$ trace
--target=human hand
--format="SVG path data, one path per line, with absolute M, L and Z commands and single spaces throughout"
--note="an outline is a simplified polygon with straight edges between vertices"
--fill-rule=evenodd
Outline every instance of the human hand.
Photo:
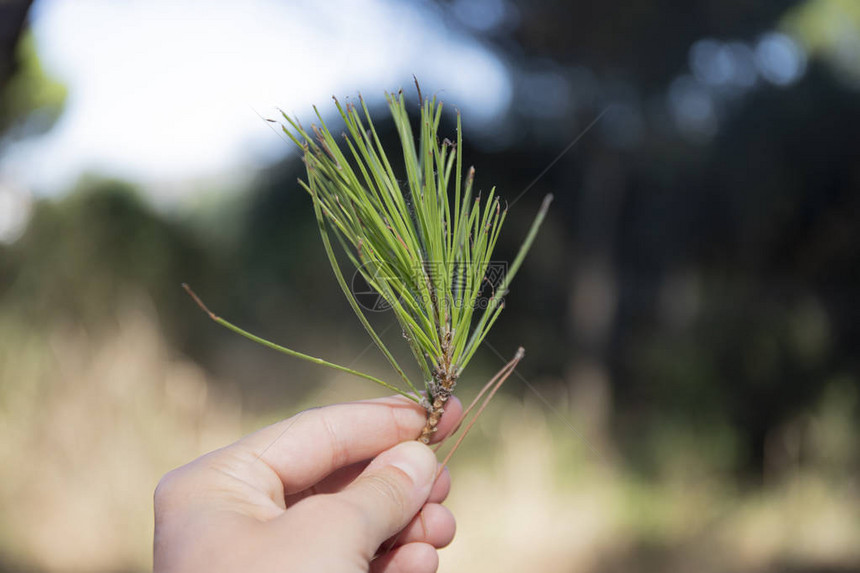
M 307 410 L 199 458 L 163 476 L 155 492 L 154 573 L 207 572 L 360 572 L 435 572 L 439 563 L 436 549 L 446 546 L 453 538 L 455 527 L 453 515 L 441 505 L 450 489 L 450 476 L 445 469 L 437 481 L 438 463 L 431 449 L 415 440 L 425 422 L 424 410 L 399 396 Z M 439 440 L 452 430 L 462 410 L 459 400 L 451 399 L 434 438 Z

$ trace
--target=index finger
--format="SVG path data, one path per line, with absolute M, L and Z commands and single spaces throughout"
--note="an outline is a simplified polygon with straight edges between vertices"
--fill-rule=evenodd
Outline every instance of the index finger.
M 401 396 L 390 397 L 335 405 L 303 411 L 295 416 L 262 429 L 240 440 L 234 446 L 245 450 L 270 467 L 278 476 L 283 484 L 285 496 L 304 490 L 339 468 L 371 458 L 401 442 L 417 439 L 426 421 L 426 410 Z M 443 439 L 454 427 L 459 420 L 462 409 L 461 402 L 452 396 L 434 435 L 434 442 Z

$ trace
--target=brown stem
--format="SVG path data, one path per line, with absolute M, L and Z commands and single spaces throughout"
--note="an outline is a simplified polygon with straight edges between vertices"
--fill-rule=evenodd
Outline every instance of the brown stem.
M 443 388 L 436 394 L 430 408 L 428 411 L 426 423 L 418 439 L 421 443 L 428 444 L 437 429 L 437 426 L 444 412 L 444 407 L 452 392 Z
M 520 347 L 513 359 L 502 368 L 496 375 L 492 381 L 492 388 L 476 412 L 465 427 L 455 443 L 444 459 L 437 474 L 437 479 L 463 441 L 470 430 L 501 386 L 513 372 L 518 363 L 524 356 L 524 349 Z M 473 402 L 458 422 L 458 427 L 465 419 L 475 402 Z
M 451 435 L 457 432 L 463 422 L 485 393 L 489 393 L 445 459 L 445 464 L 456 450 L 491 399 L 525 355 L 524 349 L 519 347 L 513 359 L 509 362 L 487 383 L 460 417 Z M 444 412 L 444 405 L 453 393 L 453 383 L 449 386 L 442 386 L 428 412 L 427 421 L 418 440 L 426 444 L 430 441 Z M 442 445 L 436 445 L 435 452 Z
M 437 430 L 437 426 L 444 412 L 444 406 L 452 394 L 457 381 L 457 375 L 453 373 L 449 351 L 450 351 L 451 333 L 446 331 L 441 341 L 444 350 L 442 363 L 433 369 L 433 380 L 428 399 L 433 400 L 428 409 L 426 424 L 417 440 L 427 445 Z

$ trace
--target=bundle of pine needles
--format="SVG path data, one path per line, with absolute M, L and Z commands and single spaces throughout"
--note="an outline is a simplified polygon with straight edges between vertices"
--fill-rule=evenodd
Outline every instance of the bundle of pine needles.
M 362 325 L 399 376 L 405 387 L 276 345 L 236 327 L 206 310 L 214 320 L 249 338 L 280 351 L 368 379 L 423 405 L 427 411 L 427 424 L 418 439 L 428 443 L 461 374 L 504 309 L 504 296 L 531 246 L 552 198 L 547 196 L 518 253 L 497 285 L 488 284 L 487 272 L 507 213 L 493 187 L 484 198 L 474 193 L 474 167 L 463 173 L 461 120 L 458 112 L 456 141 L 438 138 L 444 106 L 434 98 L 422 100 L 417 147 L 402 91 L 386 97 L 400 140 L 403 162 L 393 165 L 382 146 L 364 100 L 359 97 L 359 106 L 334 101 L 346 127 L 341 146 L 315 107 L 320 126 L 313 125 L 309 134 L 298 121 L 284 114 L 284 132 L 302 149 L 308 180 L 298 182 L 311 195 L 322 241 L 338 283 Z M 393 311 L 422 374 L 423 396 L 371 325 L 346 280 L 332 242 L 337 243 L 360 274 Z M 522 356 L 522 349 L 492 382 L 505 379 Z M 493 293 L 480 305 L 476 304 L 488 288 Z

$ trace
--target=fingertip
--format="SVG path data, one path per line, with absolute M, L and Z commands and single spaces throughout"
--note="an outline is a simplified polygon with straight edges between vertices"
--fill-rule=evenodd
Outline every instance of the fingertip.
M 369 469 L 389 465 L 393 466 L 399 469 L 409 477 L 415 487 L 422 489 L 427 486 L 428 495 L 436 474 L 438 463 L 434 453 L 426 445 L 416 441 L 407 441 L 397 445 L 380 455 L 370 464 Z
M 450 544 L 456 534 L 456 521 L 452 512 L 443 505 L 434 503 L 427 503 L 419 513 L 406 527 L 393 537 L 391 542 L 396 546 L 419 542 L 427 543 L 438 549 L 442 548 Z
M 435 548 L 440 549 L 449 545 L 454 539 L 456 532 L 456 520 L 450 509 L 440 504 L 428 504 L 423 512 L 427 529 L 427 533 L 428 537 L 426 541 L 432 544 Z
M 441 503 L 446 499 L 450 491 L 451 485 L 451 476 L 447 467 L 443 467 L 440 463 L 437 467 L 438 477 L 434 483 L 428 498 L 428 503 Z
M 437 571 L 439 563 L 438 553 L 432 545 L 421 542 L 414 542 L 399 547 L 380 556 L 371 563 L 371 573 L 432 573 Z

